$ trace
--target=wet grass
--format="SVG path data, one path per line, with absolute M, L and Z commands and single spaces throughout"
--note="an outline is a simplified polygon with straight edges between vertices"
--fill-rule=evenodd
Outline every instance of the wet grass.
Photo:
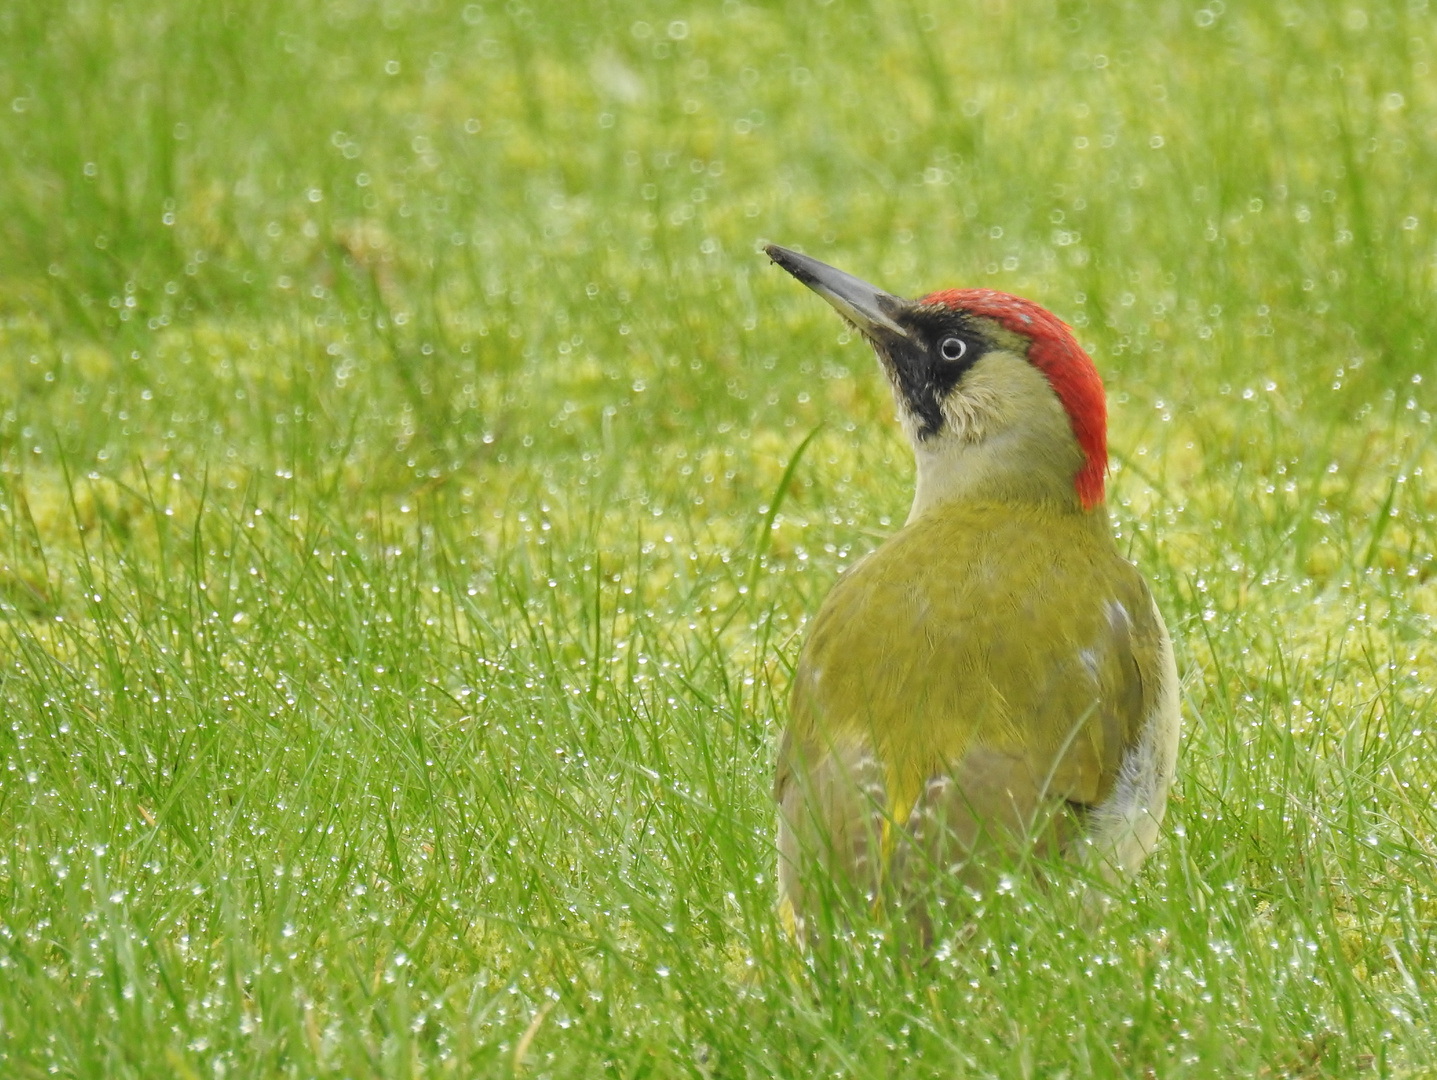
M 1419 1076 L 1435 1069 L 1434 516 L 1430 359 L 1434 321 L 1435 21 L 1425 4 L 1137 6 L 1058 4 L 588 5 L 14 3 L 0 3 L 0 525 L 0 1070 L 8 1076 L 453 1075 L 644 1076 Z M 1173 626 L 1186 692 L 1181 778 L 1162 848 L 1099 933 L 1079 930 L 1067 899 L 1018 884 L 984 900 L 986 934 L 915 970 L 874 924 L 803 959 L 774 914 L 770 757 L 804 623 L 844 565 L 879 542 L 906 513 L 912 470 L 870 358 L 821 305 L 755 254 L 763 239 L 795 245 L 900 292 L 982 283 L 1033 296 L 1076 326 L 1107 378 L 1116 455 L 1109 508 Z

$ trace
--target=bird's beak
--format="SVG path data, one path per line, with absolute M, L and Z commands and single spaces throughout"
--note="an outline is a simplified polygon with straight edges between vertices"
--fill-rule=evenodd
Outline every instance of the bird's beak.
M 904 301 L 844 272 L 810 257 L 770 243 L 764 250 L 774 262 L 825 299 L 848 321 L 869 337 L 879 339 L 896 337 L 906 338 L 910 335 L 893 317 L 906 306 Z

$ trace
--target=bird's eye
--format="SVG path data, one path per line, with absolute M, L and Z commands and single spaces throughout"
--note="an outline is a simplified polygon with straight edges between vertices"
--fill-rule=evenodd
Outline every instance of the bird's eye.
M 943 359 L 950 362 L 959 360 L 966 354 L 968 346 L 963 339 L 956 337 L 948 337 L 942 341 L 939 351 Z

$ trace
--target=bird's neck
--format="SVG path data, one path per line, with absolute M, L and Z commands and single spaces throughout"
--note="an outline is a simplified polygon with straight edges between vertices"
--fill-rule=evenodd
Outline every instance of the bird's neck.
M 996 434 L 980 442 L 967 443 L 955 440 L 915 441 L 916 481 L 914 498 L 908 522 L 951 504 L 994 503 L 1010 505 L 1032 504 L 1077 513 L 1085 513 L 1074 487 L 1074 475 L 1081 462 L 1065 444 L 1049 442 L 1047 451 L 1018 432 Z

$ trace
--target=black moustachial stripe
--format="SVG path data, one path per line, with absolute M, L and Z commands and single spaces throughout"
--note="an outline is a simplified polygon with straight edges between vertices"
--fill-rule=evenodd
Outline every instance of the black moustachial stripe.
M 926 439 L 935 436 L 944 426 L 942 403 L 966 373 L 990 346 L 986 339 L 976 326 L 961 314 L 945 310 L 941 312 L 913 312 L 903 319 L 914 331 L 911 337 L 883 342 L 899 390 L 910 412 L 919 423 L 918 437 Z M 943 358 L 940 351 L 942 342 L 950 337 L 959 337 L 968 347 L 960 359 L 952 361 Z

